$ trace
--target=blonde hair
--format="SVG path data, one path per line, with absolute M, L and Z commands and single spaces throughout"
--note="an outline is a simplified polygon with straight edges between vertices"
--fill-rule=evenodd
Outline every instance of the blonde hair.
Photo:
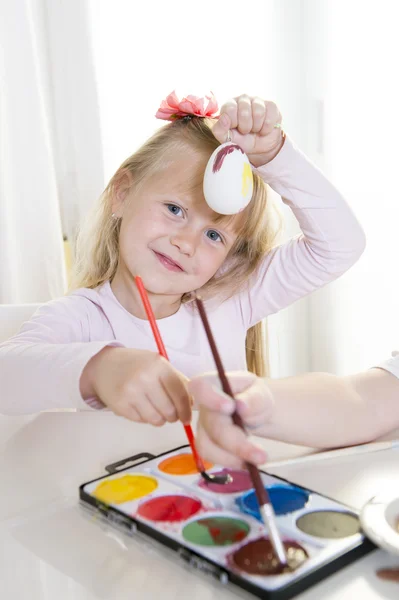
M 212 153 L 219 145 L 211 130 L 212 119 L 195 118 L 189 119 L 180 119 L 161 128 L 140 148 L 121 165 L 107 186 L 86 225 L 79 233 L 77 240 L 73 275 L 71 287 L 76 289 L 80 287 L 95 288 L 114 277 L 118 265 L 120 220 L 111 219 L 112 203 L 117 185 L 125 175 L 129 175 L 135 190 L 176 159 L 176 153 L 190 148 L 203 160 L 198 172 L 200 176 L 198 182 L 193 184 L 197 186 L 202 179 L 205 165 Z M 277 213 L 273 204 L 268 200 L 266 186 L 260 177 L 254 172 L 254 189 L 251 201 L 244 211 L 232 217 L 218 216 L 217 223 L 231 219 L 238 236 L 222 268 L 201 288 L 201 293 L 205 298 L 219 296 L 225 299 L 244 289 L 252 275 L 256 272 L 263 258 L 274 246 L 278 229 L 274 217 Z M 247 368 L 261 377 L 267 374 L 266 350 L 262 322 L 248 329 L 246 340 Z M 181 298 L 183 302 L 187 301 L 190 295 L 189 292 Z

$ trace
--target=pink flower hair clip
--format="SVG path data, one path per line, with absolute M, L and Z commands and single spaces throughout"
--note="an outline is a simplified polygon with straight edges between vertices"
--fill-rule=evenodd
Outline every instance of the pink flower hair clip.
M 162 100 L 161 104 L 155 116 L 159 119 L 171 121 L 188 116 L 206 117 L 215 118 L 219 110 L 217 100 L 212 92 L 204 97 L 189 95 L 179 99 L 179 98 L 174 90 L 172 93 L 167 96 L 165 100 Z
M 230 130 L 227 136 L 227 141 L 219 146 L 210 157 L 205 170 L 203 184 L 204 198 L 211 209 L 220 214 L 230 215 L 239 213 L 248 205 L 251 200 L 253 192 L 253 176 L 249 159 L 240 147 L 231 141 Z M 180 99 L 174 90 L 161 104 L 155 116 L 160 119 L 170 121 L 190 119 L 195 116 L 205 118 L 205 117 L 218 118 L 218 104 L 212 92 L 204 97 L 189 95 Z

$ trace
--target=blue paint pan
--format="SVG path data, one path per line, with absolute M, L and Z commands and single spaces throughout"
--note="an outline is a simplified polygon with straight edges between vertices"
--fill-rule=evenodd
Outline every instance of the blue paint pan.
M 276 515 L 283 515 L 291 513 L 301 509 L 305 506 L 309 499 L 309 493 L 303 489 L 288 485 L 277 484 L 265 487 L 268 493 Z M 262 521 L 256 496 L 255 491 L 251 490 L 236 499 L 236 503 L 241 511 L 254 517 L 260 521 Z

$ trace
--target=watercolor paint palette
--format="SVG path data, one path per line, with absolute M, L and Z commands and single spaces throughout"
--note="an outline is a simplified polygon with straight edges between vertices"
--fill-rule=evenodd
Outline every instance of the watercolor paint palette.
M 373 549 L 373 545 L 361 532 L 358 514 L 351 509 L 331 499 L 261 471 L 262 480 L 267 488 L 275 510 L 278 525 L 291 567 L 288 572 L 278 573 L 278 566 L 269 541 L 266 527 L 261 522 L 256 499 L 249 476 L 246 471 L 234 471 L 209 464 L 205 465 L 210 473 L 227 472 L 232 478 L 227 485 L 207 484 L 198 473 L 188 447 L 184 446 L 156 457 L 147 453 L 134 456 L 107 467 L 108 475 L 80 486 L 80 499 L 84 505 L 98 512 L 116 526 L 131 533 L 140 532 L 147 535 L 177 552 L 181 559 L 226 583 L 232 583 L 260 598 L 284 600 L 292 597 Z

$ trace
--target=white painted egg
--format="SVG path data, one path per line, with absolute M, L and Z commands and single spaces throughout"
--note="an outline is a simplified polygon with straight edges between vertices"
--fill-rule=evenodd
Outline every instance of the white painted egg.
M 253 190 L 253 177 L 251 165 L 247 156 L 239 146 L 231 142 L 226 142 L 218 147 L 211 156 L 206 167 L 204 176 L 203 189 L 205 199 L 208 205 L 216 212 L 220 214 L 229 215 L 238 213 L 244 209 L 251 201 Z

